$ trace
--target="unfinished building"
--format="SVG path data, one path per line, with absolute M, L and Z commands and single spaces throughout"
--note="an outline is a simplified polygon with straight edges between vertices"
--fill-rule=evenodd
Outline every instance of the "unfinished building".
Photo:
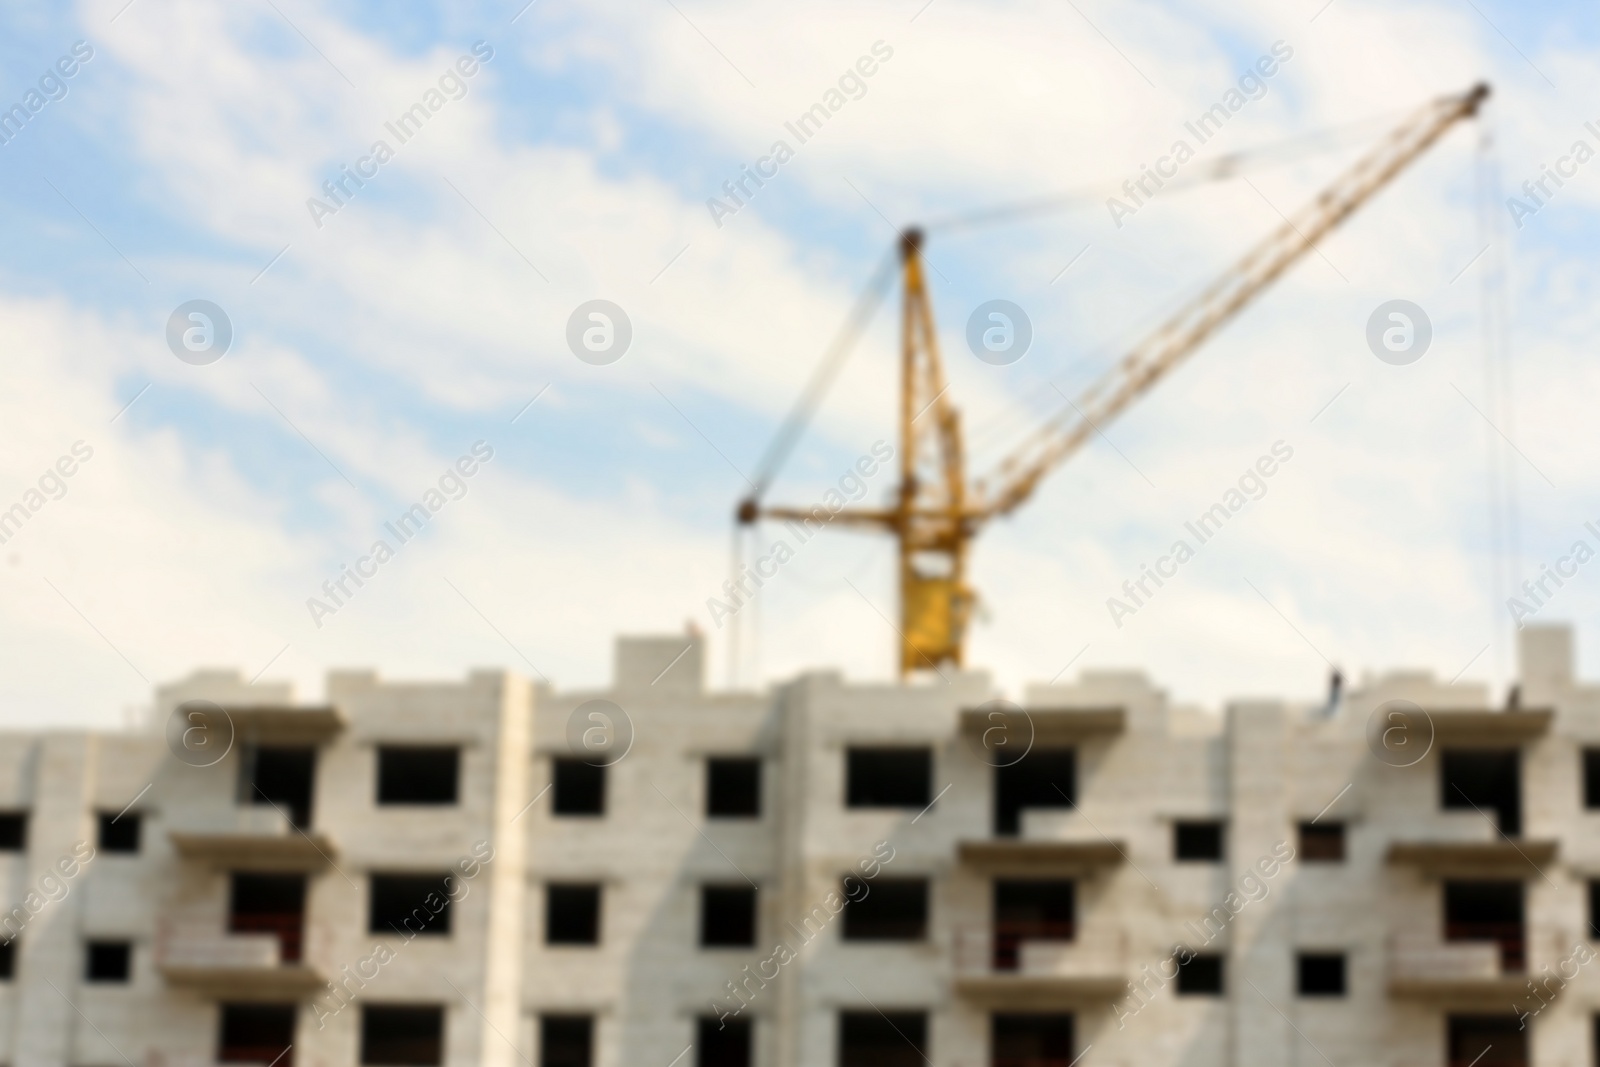
M 1414 672 L 1367 679 L 1320 707 L 1248 701 L 1215 713 L 1175 706 L 1139 673 L 1090 672 L 1006 704 L 982 672 L 951 672 L 926 684 L 861 685 L 818 671 L 762 692 L 707 692 L 697 636 L 620 639 L 613 686 L 601 692 L 558 692 L 497 670 L 426 685 L 335 671 L 321 704 L 298 704 L 288 688 L 206 671 L 158 691 L 153 729 L 129 734 L 50 732 L 0 736 L 0 850 L 9 892 L 0 957 L 0 1061 L 24 1067 L 215 1064 L 605 1067 L 961 1067 L 1389 1065 L 1596 1065 L 1600 848 L 1600 689 L 1576 681 L 1568 629 L 1526 628 L 1514 700 Z

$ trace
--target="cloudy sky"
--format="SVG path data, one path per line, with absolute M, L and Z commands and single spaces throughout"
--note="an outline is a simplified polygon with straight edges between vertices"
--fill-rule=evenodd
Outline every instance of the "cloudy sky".
M 1600 518 L 1593 442 L 1594 233 L 1600 226 L 1600 162 L 1587 162 L 1516 221 L 1505 197 L 1584 141 L 1600 149 L 1594 15 L 1503 0 L 985 3 L 957 0 L 792 5 L 663 0 L 408 5 L 96 0 L 0 14 L 0 107 L 18 106 L 1 149 L 0 508 L 26 512 L 0 549 L 0 723 L 117 723 L 158 684 L 207 665 L 293 680 L 312 697 L 329 667 L 371 665 L 390 677 L 453 676 L 498 664 L 568 687 L 605 682 L 615 633 L 707 629 L 715 682 L 781 679 L 812 666 L 889 678 L 895 645 L 892 546 L 880 536 L 834 530 L 804 546 L 749 610 L 739 664 L 705 605 L 727 576 L 732 509 L 769 438 L 903 224 L 1084 189 L 1062 212 L 929 236 L 930 284 L 952 390 L 980 473 L 1141 337 L 1422 102 L 1487 79 L 1495 91 L 1482 123 L 1464 123 L 979 542 L 972 569 L 984 602 L 969 654 L 1008 690 L 1086 668 L 1142 667 L 1182 700 L 1317 696 L 1332 662 L 1351 674 L 1408 667 L 1504 685 L 1514 642 L 1504 583 L 1537 576 Z M 808 506 L 895 426 L 895 291 L 858 348 L 769 499 Z M 1274 45 L 1290 56 L 1184 169 L 1246 151 L 1245 177 L 1166 192 L 1115 225 L 1102 193 L 1154 163 Z M 1279 442 L 1292 451 L 1265 489 L 1134 615 L 1113 622 L 1106 603 Z M 1007 367 L 978 361 L 963 337 L 972 310 L 992 298 L 1014 301 L 1033 322 L 1032 348 Z M 1434 335 L 1421 360 L 1395 367 L 1367 348 L 1367 319 L 1394 298 L 1422 306 Z M 566 342 L 573 310 L 601 298 L 626 310 L 633 339 L 616 363 L 581 362 Z M 180 360 L 167 340 L 174 309 L 198 299 L 222 308 L 233 336 L 220 360 Z M 491 454 L 408 544 L 385 530 L 478 444 Z M 397 549 L 353 595 L 315 619 L 307 601 L 383 537 Z M 1600 603 L 1600 562 L 1581 568 L 1536 616 L 1584 624 Z M 794 154 L 734 212 L 712 212 L 707 202 L 782 139 Z M 842 85 L 839 110 L 803 145 L 784 127 Z M 389 124 L 431 101 L 427 125 L 402 143 Z M 1500 306 L 1505 330 L 1485 332 L 1485 309 Z

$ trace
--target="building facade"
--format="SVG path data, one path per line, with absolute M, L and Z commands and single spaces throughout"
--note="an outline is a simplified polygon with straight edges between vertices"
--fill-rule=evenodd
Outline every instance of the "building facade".
M 1249 700 L 1217 714 L 1173 705 L 1139 673 L 1092 672 L 1005 703 L 981 672 L 950 673 L 911 685 L 858 685 L 819 671 L 762 693 L 706 692 L 699 637 L 621 638 L 610 689 L 563 693 L 504 672 L 474 672 L 460 682 L 412 684 L 335 671 L 323 705 L 298 704 L 287 687 L 206 671 L 157 691 L 153 728 L 124 734 L 40 733 L 0 735 L 0 940 L 0 1062 L 25 1067 L 216 1064 L 603 1067 L 1095 1067 L 1599 1065 L 1600 690 L 1575 680 L 1570 630 L 1529 626 L 1521 635 L 1520 682 L 1507 701 L 1417 672 L 1369 679 L 1313 707 Z

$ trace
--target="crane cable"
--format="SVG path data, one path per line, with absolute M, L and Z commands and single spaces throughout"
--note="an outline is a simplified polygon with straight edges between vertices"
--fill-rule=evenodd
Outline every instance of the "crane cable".
M 1514 439 L 1511 358 L 1507 333 L 1506 250 L 1499 210 L 1500 195 L 1497 145 L 1492 127 L 1486 122 L 1482 128 L 1477 164 L 1478 232 L 1486 260 L 1479 289 L 1485 383 L 1485 403 L 1493 423 L 1486 431 L 1486 467 L 1491 587 L 1491 627 L 1496 675 L 1507 676 L 1506 640 L 1508 631 L 1499 611 L 1513 593 L 1520 556 L 1518 530 L 1516 464 L 1508 444 L 1502 441 L 1493 426 L 1503 426 L 1507 441 Z
M 757 464 L 750 492 L 739 504 L 734 517 L 730 558 L 730 578 L 736 589 L 744 572 L 743 528 L 749 526 L 754 537 L 753 523 L 759 514 L 760 501 L 808 425 L 890 287 L 898 254 L 898 243 L 884 257 L 857 298 L 839 331 L 835 334 L 817 367 Z M 741 666 L 740 613 L 737 609 L 730 620 L 732 627 L 729 639 L 728 680 L 730 688 L 736 688 Z M 758 656 L 758 620 L 751 619 L 751 656 Z
M 871 318 L 889 290 L 898 256 L 898 242 L 884 257 L 859 295 L 844 323 L 833 339 L 804 389 L 756 466 L 750 494 L 741 504 L 740 517 L 747 522 L 754 520 L 753 510 L 767 490 L 813 416 Z
M 1410 113 L 1410 109 L 1398 109 L 1382 115 L 1225 154 L 1178 178 L 1168 179 L 1161 184 L 1162 191 L 1187 189 L 1217 181 L 1225 181 L 1248 172 L 1282 165 L 1370 140 L 1373 130 L 1388 130 L 1397 118 Z M 1106 197 L 1127 196 L 1123 188 L 1108 182 L 937 219 L 922 226 L 925 232 L 945 232 L 1007 223 L 1038 215 L 1060 212 L 1092 202 L 1102 202 Z

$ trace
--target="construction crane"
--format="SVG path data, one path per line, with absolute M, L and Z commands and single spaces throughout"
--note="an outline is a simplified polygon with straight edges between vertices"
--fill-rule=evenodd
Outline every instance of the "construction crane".
M 1337 179 L 1131 349 L 1117 364 L 985 475 L 968 485 L 959 412 L 949 398 L 922 261 L 923 231 L 905 230 L 897 246 L 902 284 L 899 486 L 890 507 L 839 510 L 829 522 L 884 529 L 898 540 L 900 604 L 900 675 L 963 663 L 967 631 L 977 597 L 965 578 L 971 543 L 987 522 L 1015 510 L 1031 496 L 1042 479 L 1160 381 L 1458 122 L 1474 116 L 1491 90 L 1482 82 L 1464 93 L 1438 98 L 1417 109 Z M 881 269 L 763 460 L 752 493 L 740 502 L 735 519 L 745 525 L 762 518 L 804 521 L 813 517 L 813 510 L 763 505 L 761 499 L 886 283 L 890 272 Z

